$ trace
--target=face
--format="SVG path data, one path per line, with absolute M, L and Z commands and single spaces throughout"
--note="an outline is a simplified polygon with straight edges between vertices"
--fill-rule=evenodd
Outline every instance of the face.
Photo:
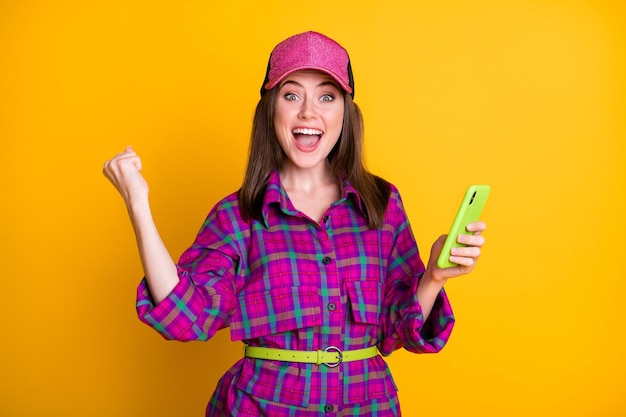
M 276 97 L 274 122 L 276 135 L 287 159 L 282 169 L 327 169 L 327 157 L 339 139 L 342 129 L 344 110 L 344 100 L 342 90 L 333 80 L 330 76 L 318 71 L 299 71 L 292 74 L 279 84 Z

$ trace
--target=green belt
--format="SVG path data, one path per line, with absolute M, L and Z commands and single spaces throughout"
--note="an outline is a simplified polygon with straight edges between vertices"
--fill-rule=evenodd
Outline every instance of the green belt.
M 303 363 L 312 363 L 318 365 L 324 364 L 329 367 L 336 367 L 342 362 L 348 362 L 362 360 L 374 357 L 378 355 L 377 347 L 373 346 L 366 348 L 346 351 L 342 351 L 338 348 L 334 346 L 329 346 L 323 350 L 311 351 L 306 351 L 258 347 L 244 345 L 244 357 L 251 358 Z

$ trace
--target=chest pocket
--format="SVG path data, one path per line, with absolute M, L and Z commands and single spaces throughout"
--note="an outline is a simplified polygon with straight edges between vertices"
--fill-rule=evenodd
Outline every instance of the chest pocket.
M 320 325 L 322 320 L 321 313 L 321 299 L 317 287 L 309 286 L 274 287 L 270 290 L 247 293 L 243 292 L 239 294 L 236 308 L 230 321 L 231 340 L 239 340 L 250 339 L 312 326 Z
M 347 281 L 346 287 L 351 312 L 354 322 L 358 323 L 378 325 L 381 308 L 382 297 L 381 293 L 382 289 L 382 283 L 378 281 Z

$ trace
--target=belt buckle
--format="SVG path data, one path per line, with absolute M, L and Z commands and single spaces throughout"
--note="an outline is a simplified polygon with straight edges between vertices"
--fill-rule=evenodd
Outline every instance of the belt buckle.
M 329 346 L 324 349 L 325 352 L 335 352 L 339 355 L 338 356 L 337 362 L 332 363 L 323 362 L 322 364 L 326 365 L 327 367 L 332 368 L 336 367 L 341 363 L 343 359 L 343 355 L 341 350 L 338 347 L 334 346 Z

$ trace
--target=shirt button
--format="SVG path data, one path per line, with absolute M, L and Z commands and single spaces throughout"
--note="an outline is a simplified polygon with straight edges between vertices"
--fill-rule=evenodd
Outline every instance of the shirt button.
M 329 218 L 329 216 L 324 216 L 323 218 L 323 222 L 326 223 L 328 222 Z
M 327 404 L 326 406 L 325 404 L 324 410 L 329 413 L 333 411 L 334 409 L 333 405 Z
M 322 261 L 323 264 L 326 265 L 330 264 L 332 261 L 333 260 L 329 257 L 327 256 L 323 258 Z
M 327 307 L 328 307 L 329 312 L 330 311 L 334 311 L 336 308 L 336 304 L 332 302 L 330 302 Z

